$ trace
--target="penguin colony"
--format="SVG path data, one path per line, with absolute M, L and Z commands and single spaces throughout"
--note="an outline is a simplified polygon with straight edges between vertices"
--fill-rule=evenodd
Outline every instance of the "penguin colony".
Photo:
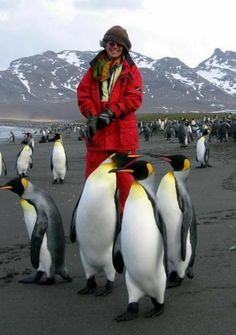
M 193 268 L 196 246 L 196 221 L 193 206 L 186 186 L 186 182 L 190 169 L 190 162 L 184 155 L 163 156 L 151 155 L 171 164 L 173 169 L 164 175 L 156 192 L 154 169 L 150 161 L 138 160 L 139 155 L 130 155 L 116 153 L 104 160 L 96 170 L 87 178 L 72 215 L 70 234 L 71 242 L 78 242 L 81 260 L 86 279 L 86 285 L 77 292 L 82 295 L 89 294 L 94 294 L 98 296 L 105 296 L 112 293 L 116 272 L 121 272 L 125 266 L 125 279 L 128 296 L 128 305 L 126 311 L 116 317 L 116 321 L 128 321 L 138 317 L 140 299 L 146 296 L 150 297 L 153 306 L 144 316 L 152 318 L 158 316 L 164 311 L 164 304 L 166 288 L 180 285 L 185 277 L 193 278 Z M 18 177 L 11 180 L 4 185 L 0 186 L 0 190 L 9 190 L 17 194 L 20 198 L 20 204 L 23 210 L 25 224 L 30 240 L 30 257 L 32 265 L 36 270 L 33 276 L 23 278 L 19 282 L 26 284 L 33 283 L 50 285 L 54 284 L 56 275 L 60 275 L 65 281 L 71 281 L 65 262 L 65 237 L 62 219 L 59 210 L 51 196 L 31 183 L 26 177 L 28 167 L 32 160 L 32 148 L 25 142 L 24 146 L 17 158 L 22 157 L 17 166 Z M 63 182 L 66 172 L 66 157 L 60 136 L 56 134 L 52 141 L 55 141 L 52 156 L 53 183 Z M 117 173 L 129 173 L 135 178 L 126 201 L 122 220 L 118 208 L 118 191 L 115 178 Z M 96 275 L 102 272 L 105 274 L 106 280 L 104 287 L 98 288 L 96 282 Z M 120 250 L 114 249 L 119 235 L 121 243 Z M 26 154 L 22 155 L 24 151 L 28 153 L 27 159 Z M 59 165 L 58 160 L 64 164 Z
M 151 157 L 156 158 L 170 164 L 171 168 L 163 177 L 158 185 L 155 184 L 155 172 L 151 162 L 142 160 L 125 154 L 113 154 L 100 165 L 89 177 L 86 181 L 72 215 L 70 237 L 72 242 L 78 241 L 81 260 L 87 284 L 77 292 L 81 295 L 94 294 L 98 296 L 105 296 L 112 293 L 116 272 L 121 273 L 125 267 L 125 282 L 128 295 L 128 302 L 126 310 L 115 318 L 117 322 L 132 320 L 138 317 L 140 300 L 145 296 L 149 297 L 153 306 L 144 316 L 151 318 L 160 315 L 164 310 L 166 289 L 181 285 L 185 277 L 193 279 L 197 240 L 196 219 L 194 209 L 187 186 L 187 181 L 190 171 L 190 161 L 185 155 L 162 155 L 150 154 Z M 23 212 L 26 229 L 30 240 L 30 258 L 32 265 L 36 270 L 34 275 L 20 280 L 24 285 L 33 283 L 49 285 L 54 284 L 57 275 L 61 276 L 65 281 L 71 281 L 65 262 L 65 235 L 60 212 L 51 196 L 31 183 L 26 177 L 29 169 L 33 167 L 33 158 L 34 146 L 32 140 L 22 141 L 23 146 L 17 157 L 16 164 L 17 177 L 0 186 L 0 190 L 10 190 L 18 195 Z M 51 169 L 53 177 L 53 184 L 63 183 L 68 169 L 66 153 L 62 143 L 61 135 L 57 133 L 49 142 L 54 142 L 51 158 Z M 120 173 L 129 173 L 133 176 L 134 180 L 129 193 L 122 218 L 118 210 L 116 176 Z M 209 160 L 211 134 L 208 128 L 201 131 L 196 144 L 196 160 L 202 168 L 210 167 Z M 104 287 L 98 289 L 95 277 L 102 271 L 105 275 L 106 281 Z M 6 164 L 0 151 L 0 176 L 7 175 L 7 169 Z M 121 243 L 120 250 L 116 250 L 116 244 L 119 239 Z M 184 141 L 180 142 L 182 146 L 187 146 L 186 137 Z

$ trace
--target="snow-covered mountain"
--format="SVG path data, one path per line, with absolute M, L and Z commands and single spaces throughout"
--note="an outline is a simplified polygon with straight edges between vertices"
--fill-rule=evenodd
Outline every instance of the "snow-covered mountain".
M 211 83 L 224 91 L 229 94 L 236 97 L 236 52 L 229 51 L 223 52 L 217 48 L 214 52 L 212 56 L 198 65 L 198 66 L 195 70 L 199 75 L 203 77 Z
M 98 51 L 90 51 L 65 50 L 58 53 L 51 51 L 29 57 L 20 58 L 11 62 L 8 69 L 0 72 L 0 102 L 1 116 L 11 116 L 16 117 L 23 114 L 28 118 L 76 119 L 80 116 L 76 103 L 76 88 L 82 76 Z M 217 48 L 213 55 L 194 69 L 188 67 L 178 59 L 168 57 L 156 60 L 135 52 L 131 52 L 132 57 L 142 73 L 144 92 L 144 102 L 140 112 L 160 112 L 167 111 L 171 112 L 180 111 L 200 111 L 204 112 L 212 110 L 236 109 L 236 53 L 231 51 L 222 52 Z

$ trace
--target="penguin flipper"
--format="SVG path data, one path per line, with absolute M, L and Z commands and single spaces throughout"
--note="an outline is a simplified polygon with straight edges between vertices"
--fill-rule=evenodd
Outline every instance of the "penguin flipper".
M 46 213 L 43 211 L 37 211 L 37 220 L 34 227 L 31 238 L 31 262 L 34 268 L 38 268 L 39 266 L 39 262 L 40 250 L 42 243 L 44 235 L 48 227 L 48 221 Z
M 197 222 L 194 210 L 193 208 L 193 216 L 190 228 L 190 240 L 192 249 L 192 253 L 188 268 L 192 268 L 193 267 L 195 258 L 197 242 Z
M 193 209 L 192 205 L 191 200 L 187 192 L 183 189 L 181 185 L 176 182 L 176 188 L 177 198 L 180 210 L 181 210 L 183 215 L 182 219 L 181 230 L 181 257 L 182 261 L 185 261 L 186 255 L 186 247 L 187 237 L 191 224 L 193 217 Z
M 167 241 L 167 237 L 166 226 L 163 218 L 159 210 L 157 216 L 158 214 L 159 223 L 161 227 L 161 231 L 160 229 L 163 238 L 164 254 L 164 263 L 166 274 L 168 274 L 168 256 Z
M 183 261 L 185 261 L 186 255 L 186 250 L 187 236 L 190 230 L 193 220 L 194 215 L 193 210 L 191 203 L 189 203 L 188 199 L 185 199 L 183 200 L 184 204 L 184 209 L 182 221 L 181 230 L 181 257 Z
M 52 172 L 53 170 L 53 165 L 52 154 L 51 156 L 50 163 L 50 168 Z
M 158 228 L 162 236 L 163 241 L 164 255 L 164 263 L 166 274 L 168 273 L 168 265 L 167 246 L 167 237 L 166 226 L 163 218 L 160 212 L 157 208 L 156 199 L 146 190 L 148 197 L 152 205 L 154 213 L 155 220 Z
M 2 157 L 2 162 L 4 170 L 4 173 L 6 177 L 7 175 L 7 167 L 5 162 L 3 158 Z
M 71 220 L 70 229 L 70 239 L 73 244 L 76 240 L 76 228 L 75 230 L 76 224 L 76 214 L 77 208 L 79 204 L 81 197 L 83 193 L 84 185 L 83 188 L 80 194 L 77 202 L 73 211 Z
M 68 161 L 68 159 L 66 151 L 65 150 L 66 163 L 66 170 L 69 170 Z
M 116 209 L 116 228 L 115 232 L 114 241 L 112 252 L 112 257 L 113 265 L 117 273 L 122 273 L 124 268 L 124 264 L 123 257 L 121 251 L 120 241 L 121 223 L 121 217 L 119 207 L 119 202 L 118 189 L 117 187 L 115 194 L 115 199 L 114 197 Z

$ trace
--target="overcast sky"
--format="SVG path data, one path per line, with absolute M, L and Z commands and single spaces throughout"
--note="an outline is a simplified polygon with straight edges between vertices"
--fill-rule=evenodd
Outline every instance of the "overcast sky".
M 41 53 L 48 50 L 57 52 L 68 49 L 75 50 L 100 50 L 99 42 L 107 30 L 114 25 L 120 25 L 127 29 L 132 45 L 132 50 L 138 52 L 155 59 L 159 59 L 167 56 L 178 58 L 190 67 L 195 67 L 202 61 L 211 56 L 215 48 L 219 48 L 223 51 L 231 50 L 236 52 L 236 26 L 235 22 L 236 0 L 113 0 L 0 0 L 0 70 L 6 69 L 12 60 Z

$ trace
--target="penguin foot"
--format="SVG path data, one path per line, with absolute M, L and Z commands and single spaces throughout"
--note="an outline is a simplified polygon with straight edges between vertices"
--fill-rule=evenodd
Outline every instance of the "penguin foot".
M 158 316 L 163 313 L 164 309 L 164 304 L 162 304 L 158 303 L 156 299 L 152 298 L 151 299 L 154 306 L 155 307 L 151 310 L 145 313 L 144 316 L 148 318 L 153 318 Z
M 34 276 L 30 276 L 20 280 L 17 282 L 25 284 L 38 283 L 42 276 L 43 276 L 44 272 L 42 271 L 37 271 L 35 275 Z
M 158 309 L 158 308 L 155 307 L 150 311 L 147 312 L 143 315 L 147 318 L 153 318 L 158 316 L 163 313 L 164 309 L 163 307 Z
M 130 303 L 128 306 L 127 311 L 117 316 L 115 319 L 118 322 L 126 321 L 130 321 L 136 319 L 138 316 L 138 303 Z
M 95 277 L 93 276 L 87 279 L 87 283 L 86 287 L 78 291 L 77 294 L 83 295 L 88 294 L 92 294 L 96 292 L 97 288 L 96 281 L 95 282 Z
M 57 184 L 57 179 L 54 179 L 52 183 L 55 184 Z
M 193 279 L 194 277 L 193 269 L 189 268 L 188 270 L 187 268 L 186 275 L 189 279 Z
M 66 277 L 65 279 L 64 277 L 62 278 L 68 282 L 72 282 L 72 278 L 68 275 L 67 279 Z
M 113 282 L 108 280 L 107 281 L 105 287 L 100 289 L 96 291 L 95 295 L 98 296 L 106 296 L 112 293 L 113 287 Z
M 59 181 L 60 184 L 63 184 L 64 182 L 64 180 L 60 178 Z
M 84 295 L 88 294 L 92 294 L 96 292 L 97 289 L 95 288 L 88 288 L 86 285 L 86 287 L 78 291 L 77 294 Z
M 69 274 L 67 270 L 64 269 L 58 272 L 58 273 L 65 281 L 70 282 L 72 281 L 72 279 Z
M 172 288 L 177 287 L 181 285 L 182 279 L 181 280 L 177 280 L 169 282 L 168 280 L 167 283 L 166 288 L 169 289 L 167 288 Z
M 53 278 L 47 278 L 46 280 L 38 282 L 37 284 L 40 285 L 51 285 L 55 284 L 55 277 L 51 277 Z
M 180 278 L 177 273 L 176 271 L 172 271 L 168 277 L 167 282 L 166 288 L 167 286 L 167 288 L 171 288 L 175 287 L 180 286 L 182 281 L 183 281 L 183 278 Z

